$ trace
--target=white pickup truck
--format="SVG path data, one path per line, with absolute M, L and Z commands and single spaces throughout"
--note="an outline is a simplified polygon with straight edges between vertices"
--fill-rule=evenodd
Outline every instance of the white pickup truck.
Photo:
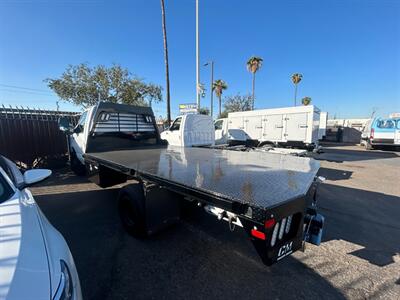
M 168 144 L 174 146 L 190 147 L 195 146 L 211 146 L 215 144 L 215 137 L 214 126 L 212 117 L 206 115 L 196 114 L 190 114 L 177 117 L 169 128 L 161 133 L 161 139 L 168 141 Z

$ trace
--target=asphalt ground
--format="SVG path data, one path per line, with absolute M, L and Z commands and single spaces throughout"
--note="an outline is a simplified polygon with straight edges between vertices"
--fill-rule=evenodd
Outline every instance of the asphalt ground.
M 246 235 L 240 230 L 231 233 L 227 224 L 220 222 L 199 210 L 172 228 L 146 240 L 137 240 L 125 233 L 119 221 L 116 198 L 119 188 L 101 189 L 81 177 L 76 176 L 66 170 L 58 171 L 47 181 L 32 190 L 39 205 L 52 224 L 63 234 L 69 245 L 78 269 L 84 299 L 212 299 L 216 298 L 257 299 L 343 299 L 400 299 L 400 153 L 389 151 L 367 151 L 357 146 L 327 146 L 324 153 L 315 156 L 321 163 L 320 175 L 328 178 L 318 191 L 318 200 L 320 211 L 326 219 L 323 241 L 321 246 L 307 245 L 305 253 L 299 251 L 270 267 L 264 267 Z

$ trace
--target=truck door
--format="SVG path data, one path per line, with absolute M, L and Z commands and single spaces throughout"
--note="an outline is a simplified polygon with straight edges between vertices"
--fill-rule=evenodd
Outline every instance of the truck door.
M 249 135 L 251 139 L 256 140 L 261 140 L 262 136 L 262 116 L 250 116 L 244 118 L 244 122 L 245 132 Z
M 275 142 L 282 141 L 283 133 L 283 116 L 282 114 L 278 114 L 276 115 L 269 115 L 263 116 L 263 128 L 262 141 L 268 141 Z
M 76 156 L 82 164 L 83 163 L 84 163 L 83 155 L 85 151 L 86 145 L 86 135 L 85 128 L 88 126 L 85 126 L 86 121 L 87 117 L 87 111 L 85 111 L 81 116 L 77 124 L 74 129 L 70 139 L 70 146 L 72 151 L 75 152 Z
M 285 118 L 285 126 L 286 124 L 285 136 L 287 141 L 305 141 L 307 136 L 307 113 L 297 113 L 293 114 L 287 114 Z
M 224 120 L 227 121 L 227 119 L 218 119 L 220 120 L 216 120 L 214 124 L 215 132 L 215 143 L 218 144 L 223 144 L 225 143 L 224 136 L 225 135 L 224 130 Z
M 167 142 L 168 140 L 169 145 L 177 146 L 181 146 L 182 145 L 181 132 L 180 128 L 181 130 L 182 117 L 179 117 L 175 119 L 170 128 L 166 131 L 165 130 L 165 135 Z

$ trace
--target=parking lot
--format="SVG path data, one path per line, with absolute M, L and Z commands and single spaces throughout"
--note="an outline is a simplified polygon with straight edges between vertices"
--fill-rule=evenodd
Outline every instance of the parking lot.
M 333 145 L 325 148 L 326 152 L 315 156 L 321 163 L 320 175 L 327 178 L 318 193 L 320 211 L 326 218 L 323 242 L 320 247 L 308 245 L 304 253 L 299 251 L 271 267 L 265 267 L 259 259 L 253 247 L 240 230 L 231 233 L 226 223 L 222 223 L 200 211 L 186 218 L 177 226 L 146 240 L 136 240 L 125 233 L 120 224 L 116 206 L 117 189 L 100 189 L 83 177 L 78 177 L 66 170 L 55 172 L 52 178 L 32 190 L 39 205 L 52 224 L 63 234 L 69 245 L 78 267 L 84 299 L 213 298 L 230 297 L 260 299 L 314 298 L 335 299 L 341 298 L 362 299 L 367 298 L 400 299 L 400 152 L 386 151 L 367 151 L 358 146 L 347 146 Z

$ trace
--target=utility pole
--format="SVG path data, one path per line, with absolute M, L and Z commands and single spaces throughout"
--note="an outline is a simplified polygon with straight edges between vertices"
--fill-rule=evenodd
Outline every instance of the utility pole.
M 170 99 L 170 91 L 169 70 L 169 62 L 168 55 L 167 34 L 166 28 L 165 11 L 165 7 L 164 0 L 161 0 L 162 23 L 163 36 L 164 50 L 165 70 L 166 78 L 166 94 L 167 100 L 167 118 L 168 126 L 172 125 L 171 124 L 171 120 Z
M 200 78 L 199 59 L 200 54 L 199 51 L 199 0 L 196 0 L 196 98 L 197 110 L 199 113 L 200 107 L 200 95 L 199 91 L 200 83 Z
M 206 66 L 211 65 L 211 74 L 210 91 L 210 114 L 212 118 L 213 116 L 213 90 L 214 72 L 214 61 L 210 61 L 203 65 Z

